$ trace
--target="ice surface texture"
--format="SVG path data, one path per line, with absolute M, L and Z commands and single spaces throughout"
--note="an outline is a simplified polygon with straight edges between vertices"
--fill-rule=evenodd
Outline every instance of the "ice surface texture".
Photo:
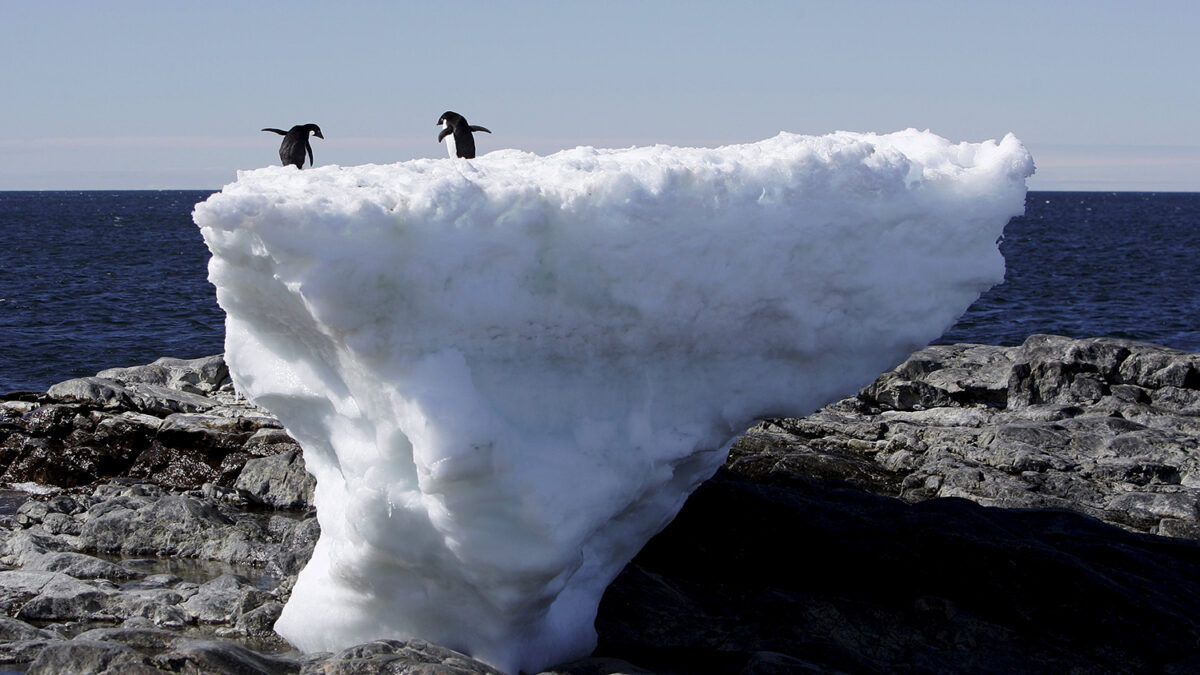
M 331 650 L 375 638 L 415 636 L 460 649 L 513 673 L 588 654 L 595 640 L 592 622 L 604 588 L 647 540 L 670 521 L 691 491 L 723 462 L 730 440 L 758 415 L 801 415 L 864 384 L 948 328 L 979 294 L 1004 278 L 997 241 L 1010 217 L 1021 213 L 1032 160 L 1017 139 L 957 145 L 929 133 L 911 130 L 888 135 L 838 133 L 818 138 L 785 134 L 758 143 L 710 149 L 651 147 L 614 150 L 579 148 L 544 157 L 508 150 L 468 160 L 417 160 L 386 166 L 271 167 L 247 172 L 194 210 L 212 255 L 209 272 L 226 317 L 226 357 L 239 391 L 276 414 L 303 446 L 308 467 L 316 477 L 321 539 L 276 627 L 301 650 Z

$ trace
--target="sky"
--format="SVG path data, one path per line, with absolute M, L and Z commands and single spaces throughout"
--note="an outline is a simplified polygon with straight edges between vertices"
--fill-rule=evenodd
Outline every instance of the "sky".
M 0 190 L 77 189 L 215 189 L 236 179 L 236 171 L 278 163 L 279 137 L 259 129 L 317 122 L 326 136 L 312 141 L 317 165 L 351 165 L 445 156 L 435 121 L 449 109 L 494 132 L 478 135 L 479 152 L 513 148 L 544 154 L 581 145 L 608 147 L 655 144 L 712 146 L 761 140 L 783 131 L 818 135 L 838 130 L 886 132 L 915 127 L 958 141 L 981 141 L 1015 133 L 1031 151 L 1038 168 L 1028 185 L 1033 190 L 1200 190 L 1200 39 L 1200 2 L 1170 0 L 1073 2 L 1046 0 L 691 2 L 473 2 L 203 2 L 0 0 L 0 182 Z

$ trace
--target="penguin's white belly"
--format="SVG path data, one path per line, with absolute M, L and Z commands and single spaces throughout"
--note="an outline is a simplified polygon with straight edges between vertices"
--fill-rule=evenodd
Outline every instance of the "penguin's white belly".
M 448 151 L 448 156 L 452 158 L 457 157 L 454 133 L 450 133 L 445 136 L 444 141 Z M 445 122 L 442 122 L 442 129 L 448 129 L 449 125 Z

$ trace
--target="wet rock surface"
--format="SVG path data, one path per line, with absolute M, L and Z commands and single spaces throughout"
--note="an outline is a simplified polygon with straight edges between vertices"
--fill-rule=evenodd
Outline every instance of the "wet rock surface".
M 1200 550 L 1197 505 L 1200 501 L 1200 355 L 1118 340 L 1033 337 L 1020 347 L 951 345 L 925 348 L 857 394 L 802 419 L 764 419 L 736 444 L 725 467 L 693 495 L 679 516 L 630 563 L 605 594 L 596 623 L 600 641 L 593 657 L 547 670 L 554 673 L 1033 672 L 1200 671 Z M 118 369 L 0 402 L 0 461 L 7 482 L 57 486 L 0 518 L 0 665 L 35 673 L 494 673 L 485 663 L 421 640 L 370 642 L 333 654 L 298 654 L 271 629 L 319 534 L 300 450 L 270 415 L 241 401 L 231 389 L 218 357 Z

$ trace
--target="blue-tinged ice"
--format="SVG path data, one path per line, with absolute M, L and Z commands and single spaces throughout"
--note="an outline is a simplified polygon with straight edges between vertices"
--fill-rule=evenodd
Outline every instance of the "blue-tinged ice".
M 709 149 L 658 146 L 617 150 L 579 148 L 544 157 L 508 149 L 471 160 L 417 160 L 386 166 L 275 167 L 245 172 L 194 211 L 212 255 L 209 275 L 226 316 L 226 357 L 239 391 L 276 414 L 304 448 L 307 467 L 316 476 L 321 538 L 276 627 L 303 651 L 333 650 L 375 638 L 422 638 L 465 651 L 508 672 L 529 671 L 588 654 L 595 642 L 593 622 L 603 590 L 641 546 L 672 519 L 691 491 L 723 462 L 732 438 L 760 415 L 802 415 L 861 386 L 943 332 L 985 290 L 1003 279 L 1005 265 L 996 243 L 1009 219 L 1022 213 L 1032 159 L 1017 139 L 955 144 L 928 132 L 911 130 L 885 135 L 840 132 L 819 137 L 784 134 L 758 143 Z

